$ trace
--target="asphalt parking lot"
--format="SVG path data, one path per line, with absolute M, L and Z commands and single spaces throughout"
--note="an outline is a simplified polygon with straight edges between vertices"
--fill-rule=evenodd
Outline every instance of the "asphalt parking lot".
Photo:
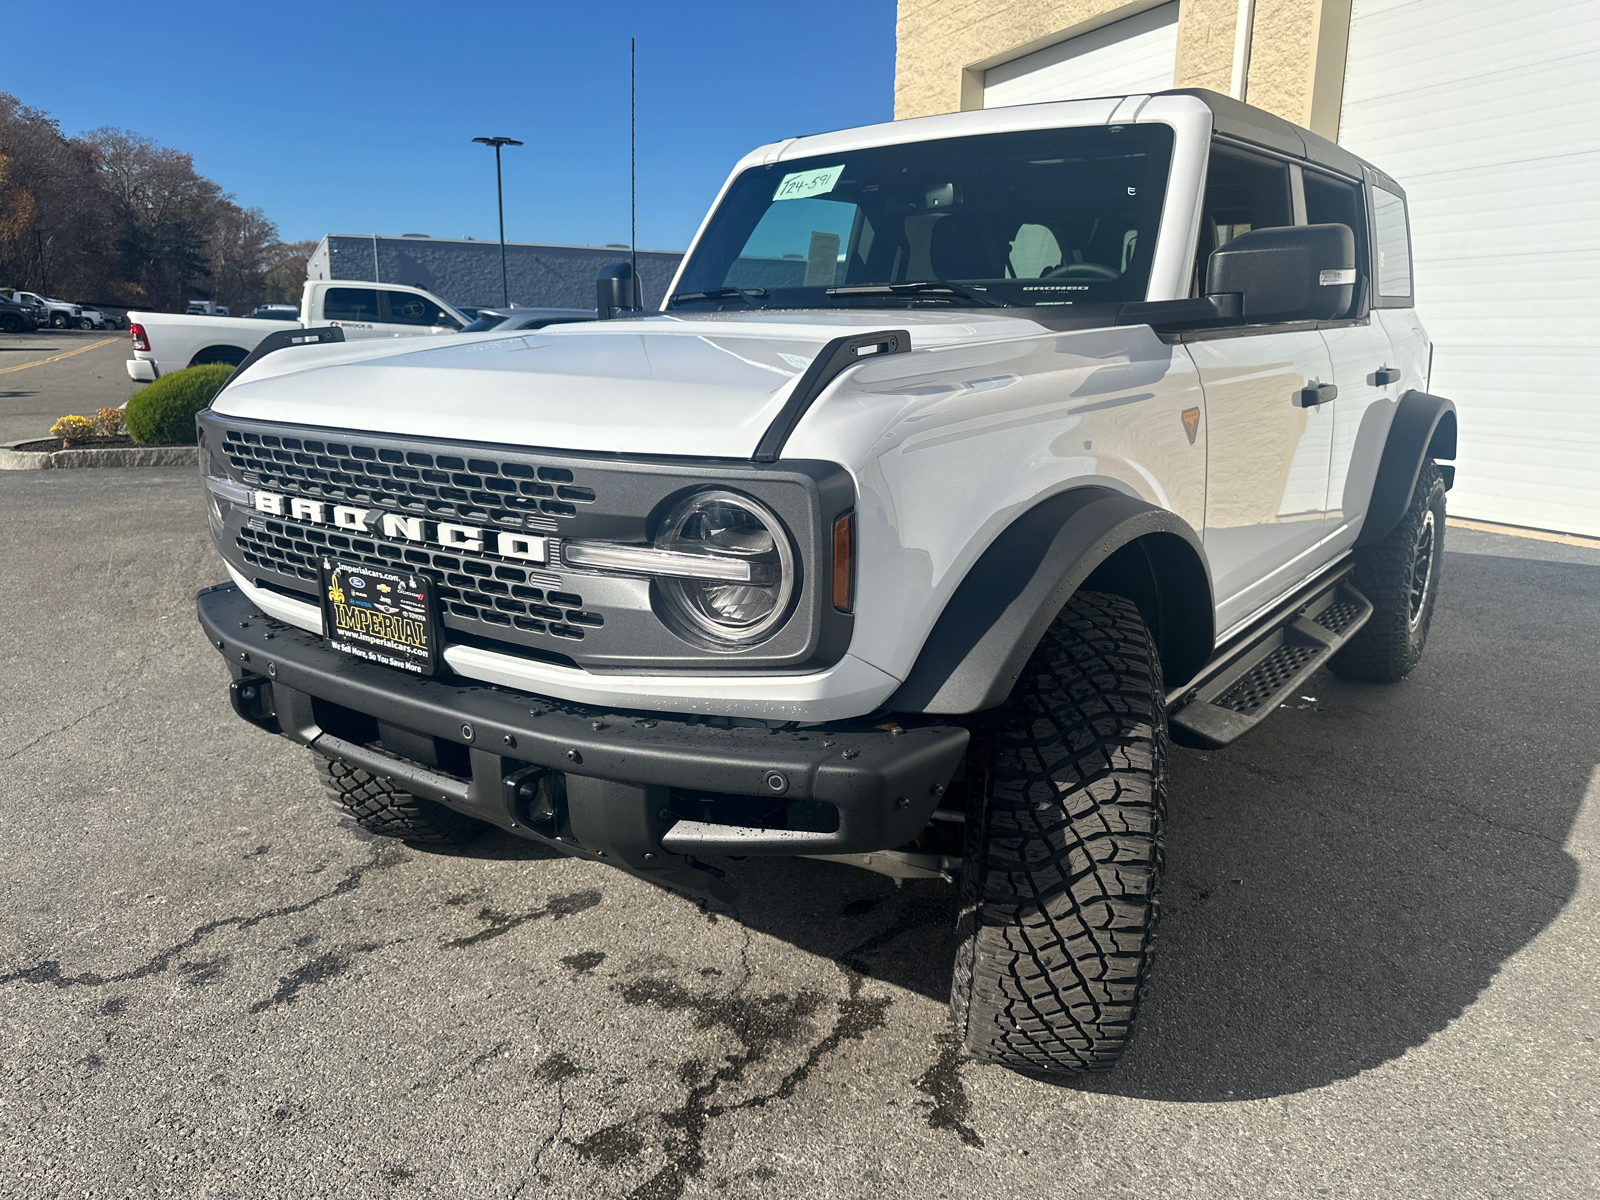
M 127 331 L 95 331 L 42 329 L 21 334 L 0 334 L 0 444 L 31 438 L 46 438 L 55 419 L 68 414 L 91 416 L 98 407 L 120 407 L 139 386 L 126 375 L 125 361 L 132 356 Z
M 371 839 L 340 818 L 318 791 L 303 751 L 247 727 L 227 708 L 224 667 L 194 625 L 193 591 L 220 578 L 191 470 L 99 470 L 0 474 L 0 759 L 10 833 L 0 844 L 1 1197 L 865 1197 L 1370 1198 L 1587 1197 L 1600 1193 L 1596 967 L 1600 964 L 1600 551 L 1451 529 L 1442 598 L 1425 661 L 1404 685 L 1376 688 L 1317 675 L 1297 702 L 1227 752 L 1176 752 L 1163 945 L 1138 1039 L 1115 1073 L 1054 1085 L 965 1060 L 945 1033 L 953 899 L 943 884 L 911 885 L 804 859 L 728 864 L 744 900 L 721 915 L 602 867 L 563 859 L 498 835 L 446 856 Z

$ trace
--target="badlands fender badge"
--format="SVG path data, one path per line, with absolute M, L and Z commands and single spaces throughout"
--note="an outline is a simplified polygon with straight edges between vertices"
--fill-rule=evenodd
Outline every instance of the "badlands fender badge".
M 1200 409 L 1196 407 L 1184 410 L 1181 415 L 1181 419 L 1186 432 L 1189 444 L 1193 445 L 1196 441 L 1200 416 Z

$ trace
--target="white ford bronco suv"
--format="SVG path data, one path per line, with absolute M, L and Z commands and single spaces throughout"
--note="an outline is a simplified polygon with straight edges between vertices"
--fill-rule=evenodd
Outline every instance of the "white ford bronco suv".
M 458 842 L 491 825 L 703 898 L 733 898 L 719 859 L 799 854 L 960 885 L 951 1012 L 974 1056 L 1038 1072 L 1105 1069 L 1123 1052 L 1149 968 L 1162 868 L 1167 742 L 1219 748 L 1252 728 L 1320 666 L 1363 680 L 1398 681 L 1418 662 L 1437 594 L 1457 414 L 1426 390 L 1431 347 L 1414 311 L 1405 194 L 1395 182 L 1331 142 L 1248 106 L 1205 91 L 1173 91 L 929 117 L 773 143 L 737 163 L 660 309 L 528 332 L 342 343 L 340 330 L 286 330 L 261 344 L 198 421 L 211 524 L 232 581 L 199 594 L 199 620 L 232 671 L 231 703 L 244 720 L 307 746 L 332 796 L 367 830 L 424 845 Z

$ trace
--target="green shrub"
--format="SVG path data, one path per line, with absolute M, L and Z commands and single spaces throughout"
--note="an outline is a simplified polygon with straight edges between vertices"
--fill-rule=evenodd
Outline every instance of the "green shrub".
M 124 413 L 126 428 L 133 440 L 142 444 L 159 445 L 194 444 L 196 440 L 195 415 L 205 409 L 235 369 L 229 364 L 216 363 L 193 366 L 164 376 L 139 390 L 128 400 Z

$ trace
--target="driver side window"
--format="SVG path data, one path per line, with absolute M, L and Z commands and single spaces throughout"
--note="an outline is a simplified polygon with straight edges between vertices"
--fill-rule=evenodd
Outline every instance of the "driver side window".
M 1290 226 L 1294 223 L 1288 163 L 1237 153 L 1219 148 L 1213 150 L 1209 165 L 1202 214 L 1196 265 L 1196 293 L 1205 286 L 1207 265 L 1211 253 L 1235 237 L 1255 229 Z

